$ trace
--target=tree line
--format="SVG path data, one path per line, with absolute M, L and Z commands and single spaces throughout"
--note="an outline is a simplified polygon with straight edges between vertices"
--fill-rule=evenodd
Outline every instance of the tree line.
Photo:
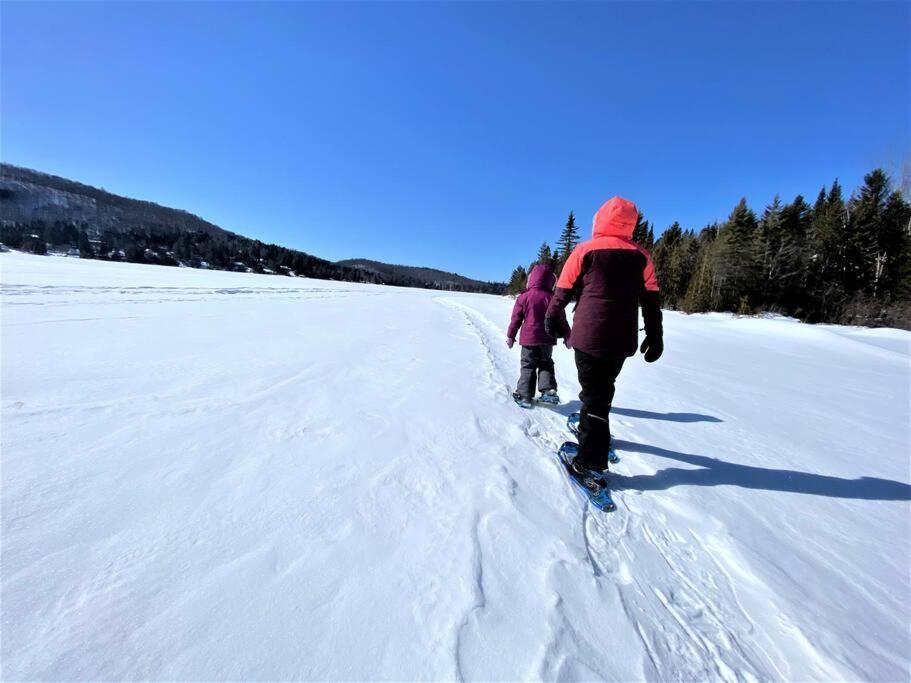
M 640 212 L 633 239 L 652 252 L 665 308 L 690 312 L 726 311 L 740 314 L 781 313 L 804 321 L 911 328 L 911 205 L 880 168 L 865 175 L 863 184 L 846 198 L 838 181 L 822 188 L 812 205 L 799 195 L 786 204 L 777 196 L 758 216 L 743 198 L 734 208 L 725 222 L 709 224 L 697 232 L 673 223 L 655 240 L 653 227 Z M 572 212 L 554 250 L 544 243 L 533 263 L 548 262 L 558 271 L 579 240 Z M 520 265 L 511 276 L 507 290 L 513 294 L 524 289 L 528 270 Z
M 185 229 L 172 226 L 135 227 L 116 231 L 104 230 L 85 222 L 31 220 L 26 222 L 5 222 L 0 228 L 0 242 L 8 247 L 38 254 L 47 254 L 49 250 L 71 252 L 83 258 L 262 273 L 408 287 L 434 288 L 459 291 L 501 294 L 505 291 L 505 284 L 462 280 L 443 283 L 422 279 L 400 272 L 379 273 L 373 270 L 331 262 L 299 251 L 225 232 L 221 234 Z

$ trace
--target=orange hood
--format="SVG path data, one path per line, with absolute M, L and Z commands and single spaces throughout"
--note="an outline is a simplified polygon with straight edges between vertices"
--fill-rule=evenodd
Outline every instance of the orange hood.
M 593 227 L 593 239 L 607 236 L 616 236 L 631 239 L 638 219 L 638 211 L 636 206 L 628 200 L 616 196 L 604 203 L 594 216 Z

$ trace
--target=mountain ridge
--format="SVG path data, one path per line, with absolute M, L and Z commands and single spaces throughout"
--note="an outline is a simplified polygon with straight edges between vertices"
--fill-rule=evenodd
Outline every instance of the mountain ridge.
M 224 270 L 236 270 L 400 286 L 500 294 L 505 291 L 505 284 L 486 282 L 436 269 L 384 263 L 367 259 L 351 259 L 333 262 L 299 250 L 266 243 L 225 229 L 186 210 L 115 194 L 103 189 L 51 174 L 3 162 L 0 166 L 0 242 L 9 247 L 41 254 L 56 250 L 83 257 Z
M 389 263 L 363 258 L 343 259 L 336 262 L 341 265 L 368 270 L 373 270 L 386 277 L 412 277 L 419 280 L 446 283 L 456 283 L 465 285 L 474 284 L 485 284 L 484 282 L 456 273 L 429 267 Z

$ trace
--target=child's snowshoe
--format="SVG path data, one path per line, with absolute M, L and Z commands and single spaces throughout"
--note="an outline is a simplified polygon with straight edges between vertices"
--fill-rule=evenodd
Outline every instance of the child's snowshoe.
M 555 405 L 559 404 L 560 400 L 558 395 L 555 390 L 548 390 L 541 393 L 537 400 L 540 402 Z
M 578 436 L 581 417 L 580 412 L 573 412 L 567 419 L 567 427 L 574 436 Z M 620 459 L 612 446 L 608 453 L 608 460 L 610 464 L 616 464 L 620 462 Z
M 513 399 L 517 405 L 525 409 L 530 409 L 533 407 L 533 403 L 530 400 L 523 397 L 517 392 L 513 392 L 512 395 Z

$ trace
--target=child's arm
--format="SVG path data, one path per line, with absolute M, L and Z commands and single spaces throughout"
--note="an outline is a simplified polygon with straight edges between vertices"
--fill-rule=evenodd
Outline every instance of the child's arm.
M 524 293 L 517 298 L 513 309 L 510 323 L 507 330 L 507 344 L 511 347 L 510 341 L 514 343 L 517 334 L 524 320 L 525 314 L 524 306 L 525 300 L 525 295 Z

